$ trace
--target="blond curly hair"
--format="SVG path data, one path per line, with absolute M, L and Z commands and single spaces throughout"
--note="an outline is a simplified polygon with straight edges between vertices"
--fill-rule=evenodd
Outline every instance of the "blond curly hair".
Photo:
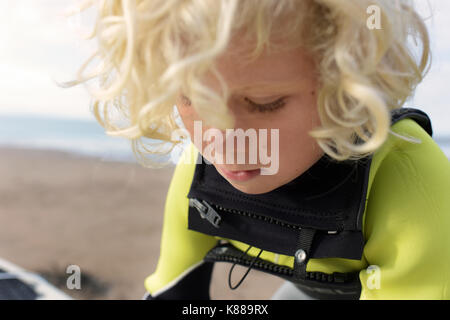
M 82 5 L 82 9 L 95 6 L 97 14 L 95 26 L 89 37 L 98 39 L 98 49 L 81 67 L 72 85 L 99 79 L 97 86 L 89 89 L 93 99 L 92 112 L 109 135 L 126 137 L 131 140 L 133 152 L 143 166 L 158 166 L 145 154 L 166 155 L 181 141 L 172 139 L 172 132 L 179 128 L 174 107 L 180 92 L 185 93 L 200 116 L 214 126 L 223 129 L 233 127 L 233 121 L 227 107 L 227 88 L 213 64 L 214 59 L 224 52 L 235 34 L 255 42 L 254 51 L 242 58 L 255 59 L 265 49 L 277 49 L 277 43 L 271 39 L 284 38 L 284 43 L 294 48 L 300 46 L 307 48 L 317 62 L 320 85 L 317 104 L 321 125 L 310 132 L 324 152 L 336 160 L 359 159 L 372 153 L 384 143 L 390 131 L 390 110 L 401 107 L 412 94 L 427 72 L 430 65 L 429 36 L 423 20 L 408 0 L 146 0 L 91 0 Z M 212 71 L 222 84 L 223 94 L 219 95 L 201 83 L 201 77 L 207 71 Z M 381 29 L 368 28 L 369 7 L 375 5 L 380 14 Z M 112 116 L 115 112 L 118 118 L 124 124 L 120 127 Z M 147 147 L 141 139 L 151 138 Z M 408 137 L 401 137 L 412 142 L 418 142 Z M 93 70 L 88 69 L 95 62 Z

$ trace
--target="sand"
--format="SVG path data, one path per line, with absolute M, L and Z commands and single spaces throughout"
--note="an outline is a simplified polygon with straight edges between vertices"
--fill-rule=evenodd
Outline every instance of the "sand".
M 174 167 L 159 169 L 143 168 L 139 164 L 108 162 L 57 151 L 0 148 L 0 256 L 30 271 L 37 272 L 76 299 L 141 299 L 145 291 L 143 279 L 154 271 L 158 260 L 165 198 Z M 232 290 L 228 288 L 228 272 L 232 264 L 215 263 L 210 292 L 212 299 L 269 299 L 284 280 L 253 269 L 238 289 Z M 81 290 L 70 290 L 66 288 L 67 270 L 68 265 L 79 265 L 82 275 Z M 238 266 L 233 271 L 234 284 L 244 274 L 245 268 Z

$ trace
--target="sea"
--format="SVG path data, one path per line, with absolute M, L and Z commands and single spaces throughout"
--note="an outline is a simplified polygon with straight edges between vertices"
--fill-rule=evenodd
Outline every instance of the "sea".
M 52 150 L 61 151 L 75 155 L 85 157 L 99 158 L 103 161 L 108 162 L 115 162 L 138 163 L 132 151 L 132 146 L 130 141 L 121 137 L 113 137 L 106 134 L 104 129 L 94 120 L 66 118 L 50 117 L 30 115 L 0 115 L 0 146 L 24 149 Z M 153 160 L 160 161 L 161 157 Z
M 104 129 L 94 120 L 90 120 L 67 118 L 50 117 L 33 115 L 0 115 L 0 147 L 4 146 L 16 148 L 29 149 L 54 150 L 63 151 L 82 156 L 99 158 L 103 161 L 116 162 L 125 162 L 136 163 L 137 161 L 133 153 L 130 141 L 121 137 L 113 137 L 106 134 Z M 433 138 L 450 160 L 450 136 L 438 135 Z M 167 158 L 154 158 L 155 161 L 163 162 L 171 159 Z

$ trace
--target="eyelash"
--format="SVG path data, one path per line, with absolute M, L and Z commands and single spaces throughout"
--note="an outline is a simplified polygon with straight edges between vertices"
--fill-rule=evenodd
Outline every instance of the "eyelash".
M 248 99 L 249 98 L 244 98 L 249 104 L 251 108 L 251 112 L 272 112 L 283 107 L 285 104 L 285 97 L 283 97 L 273 102 L 266 104 L 258 104 Z
M 267 104 L 258 104 L 254 102 L 247 98 L 243 99 L 248 102 L 251 109 L 250 112 L 262 112 L 260 113 L 268 112 L 272 112 L 283 107 L 286 104 L 285 101 L 286 96 Z M 182 95 L 183 102 L 189 106 L 192 105 L 190 101 L 187 97 L 183 96 Z

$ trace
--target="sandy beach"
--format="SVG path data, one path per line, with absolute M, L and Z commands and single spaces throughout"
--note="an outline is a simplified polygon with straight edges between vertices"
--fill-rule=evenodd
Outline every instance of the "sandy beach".
M 30 271 L 37 272 L 76 299 L 140 299 L 145 292 L 144 279 L 155 270 L 158 259 L 165 198 L 174 167 L 159 169 L 144 168 L 137 164 L 128 163 L 106 162 L 100 159 L 83 157 L 67 153 L 54 151 L 0 148 L 0 256 Z M 227 263 L 217 263 L 214 269 L 210 293 L 212 299 L 269 299 L 283 280 L 253 269 L 238 290 L 228 289 L 228 272 L 231 266 Z M 67 290 L 66 285 L 66 267 L 74 264 L 80 267 L 82 275 L 81 290 Z M 246 269 L 237 266 L 232 273 L 235 284 Z

